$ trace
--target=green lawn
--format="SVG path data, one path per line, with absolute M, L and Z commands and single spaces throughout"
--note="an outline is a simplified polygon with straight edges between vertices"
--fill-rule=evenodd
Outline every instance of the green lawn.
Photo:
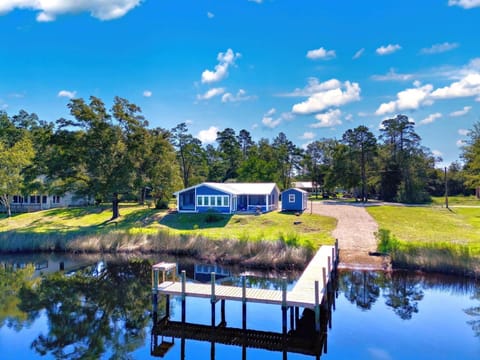
M 389 230 L 397 239 L 404 242 L 432 244 L 439 243 L 457 245 L 466 245 L 472 250 L 472 254 L 480 255 L 480 208 L 461 208 L 463 207 L 449 209 L 436 207 L 380 206 L 376 207 L 368 207 L 367 210 L 377 222 L 380 228 Z
M 318 215 L 305 213 L 298 216 L 291 213 L 272 212 L 261 215 L 217 215 L 217 221 L 208 222 L 208 214 L 171 214 L 164 217 L 160 223 L 171 231 L 184 234 L 195 234 L 202 235 L 208 238 L 217 240 L 226 239 L 251 240 L 274 240 L 283 239 L 288 243 L 318 247 L 323 244 L 333 244 L 334 238 L 330 235 L 336 225 L 336 219 Z
M 480 199 L 479 199 L 472 195 L 470 196 L 464 196 L 458 195 L 460 196 L 449 196 L 448 198 L 449 206 L 480 206 Z M 444 206 L 445 204 L 445 197 L 443 196 L 441 197 L 432 197 L 432 205 L 439 205 Z
M 284 240 L 287 244 L 296 245 L 305 245 L 315 248 L 323 244 L 332 244 L 334 240 L 331 234 L 336 224 L 336 219 L 316 215 L 304 214 L 299 216 L 275 212 L 259 215 L 235 215 L 231 216 L 221 215 L 210 216 L 205 214 L 169 214 L 165 211 L 160 211 L 142 206 L 122 204 L 120 209 L 121 217 L 113 222 L 109 221 L 111 214 L 110 209 L 93 207 L 85 208 L 69 208 L 55 209 L 16 215 L 10 218 L 0 217 L 0 233 L 27 236 L 32 235 L 65 234 L 70 240 L 78 235 L 88 235 L 118 233 L 130 235 L 155 234 L 162 230 L 168 231 L 171 235 L 183 235 L 201 236 L 214 240 L 232 239 L 253 241 L 262 240 Z

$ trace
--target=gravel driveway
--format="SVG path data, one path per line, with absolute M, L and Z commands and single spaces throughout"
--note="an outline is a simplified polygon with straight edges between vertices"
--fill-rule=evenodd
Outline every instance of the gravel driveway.
M 321 202 L 313 202 L 313 212 L 320 215 L 333 217 L 337 219 L 337 226 L 332 235 L 339 241 L 340 255 L 340 266 L 344 267 L 353 268 L 384 269 L 388 267 L 389 259 L 385 259 L 377 256 L 370 256 L 369 252 L 376 251 L 377 240 L 375 234 L 378 230 L 378 225 L 366 210 L 363 204 L 342 203 L 331 201 L 323 201 Z M 311 202 L 309 207 L 306 211 L 310 211 Z

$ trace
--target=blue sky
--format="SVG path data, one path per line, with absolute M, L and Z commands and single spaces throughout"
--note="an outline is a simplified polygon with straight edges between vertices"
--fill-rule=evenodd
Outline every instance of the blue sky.
M 312 0 L 53 0 L 0 0 L 0 108 L 12 116 L 21 109 L 38 114 L 41 119 L 53 121 L 61 117 L 70 117 L 66 105 L 71 97 L 99 96 L 110 108 L 114 95 L 124 97 L 141 107 L 151 126 L 170 128 L 187 121 L 191 132 L 205 143 L 214 142 L 216 131 L 229 127 L 249 130 L 256 140 L 262 137 L 272 138 L 282 131 L 299 146 L 324 137 L 340 137 L 346 129 L 366 124 L 376 135 L 382 120 L 402 113 L 413 119 L 425 145 L 443 158 L 445 165 L 458 159 L 461 145 L 473 123 L 480 120 L 480 0 L 354 0 L 334 1 Z

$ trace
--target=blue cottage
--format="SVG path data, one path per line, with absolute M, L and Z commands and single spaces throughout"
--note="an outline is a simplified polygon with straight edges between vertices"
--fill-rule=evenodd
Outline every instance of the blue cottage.
M 308 198 L 308 192 L 301 189 L 295 188 L 291 188 L 282 192 L 281 196 L 282 202 L 282 211 L 303 211 L 307 208 Z
M 268 212 L 278 209 L 279 197 L 280 191 L 275 183 L 221 183 L 205 182 L 179 191 L 173 194 L 177 197 L 177 208 L 179 212 L 186 212 L 199 213 L 213 210 L 221 213 L 228 214 L 239 212 Z

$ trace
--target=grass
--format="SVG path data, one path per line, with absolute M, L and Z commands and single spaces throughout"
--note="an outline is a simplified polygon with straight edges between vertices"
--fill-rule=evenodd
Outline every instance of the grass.
M 210 260 L 218 260 L 230 263 L 240 263 L 257 267 L 304 267 L 316 248 L 323 244 L 332 244 L 334 240 L 330 235 L 336 224 L 336 219 L 316 215 L 304 214 L 299 216 L 275 212 L 259 215 L 173 214 L 136 205 L 122 205 L 120 211 L 122 216 L 114 221 L 109 221 L 111 213 L 108 208 L 99 208 L 95 207 L 55 209 L 0 218 L 0 252 L 62 251 L 81 252 L 124 252 L 128 251 L 161 252 L 179 255 L 188 255 Z
M 368 212 L 372 215 L 379 225 L 379 251 L 388 252 L 392 255 L 392 260 L 395 265 L 446 272 L 469 274 L 473 273 L 480 274 L 480 208 L 456 208 L 450 209 L 435 207 L 412 207 L 390 206 L 367 207 Z
M 334 240 L 331 234 L 336 225 L 335 219 L 313 214 L 302 214 L 298 216 L 292 213 L 271 212 L 263 215 L 220 215 L 218 222 L 206 222 L 208 214 L 171 214 L 166 216 L 161 220 L 160 224 L 174 233 L 183 234 L 200 235 L 214 240 L 233 239 L 247 241 L 272 240 L 282 240 L 296 246 L 308 246 L 316 248 L 324 244 L 333 244 Z
M 480 206 L 480 199 L 476 198 L 474 195 L 466 196 L 458 195 L 460 196 L 449 196 L 448 198 L 449 206 Z M 436 205 L 443 206 L 445 205 L 445 197 L 432 197 L 432 205 Z

